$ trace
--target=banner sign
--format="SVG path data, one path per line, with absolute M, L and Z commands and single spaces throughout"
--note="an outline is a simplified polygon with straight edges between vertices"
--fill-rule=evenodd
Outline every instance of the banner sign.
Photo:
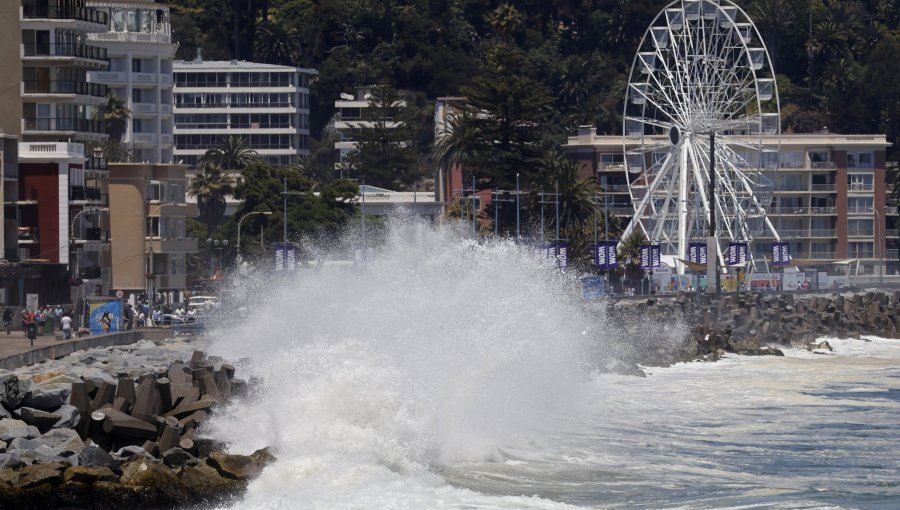
M 584 299 L 598 299 L 603 298 L 606 294 L 606 283 L 603 277 L 593 276 L 595 277 L 586 277 L 581 279 Z
M 90 334 L 95 335 L 104 333 L 103 328 L 103 324 L 101 320 L 105 312 L 108 312 L 111 320 L 109 332 L 114 332 L 118 331 L 122 312 L 122 302 L 118 299 L 104 299 L 92 299 L 90 303 L 89 324 Z
M 772 245 L 772 252 L 773 264 L 777 266 L 784 266 L 790 264 L 790 254 L 789 243 L 785 242 L 774 242 Z
M 617 253 L 616 253 L 618 241 L 613 240 L 611 241 L 598 241 L 594 246 L 594 253 L 595 265 L 600 269 L 610 270 L 618 268 L 617 259 Z
M 297 267 L 297 255 L 298 253 L 297 246 L 292 243 L 275 243 L 275 271 L 294 271 Z
M 703 243 L 690 243 L 688 249 L 688 261 L 694 263 L 703 264 L 707 264 L 707 245 L 704 241 Z
M 640 249 L 640 261 L 642 270 L 648 270 L 660 267 L 661 263 L 661 259 L 660 244 L 651 244 L 649 245 L 642 245 Z
M 568 243 L 564 242 L 558 242 L 542 245 L 540 245 L 537 249 L 542 252 L 545 257 L 558 269 L 567 269 L 567 263 Z
M 729 243 L 727 255 L 728 265 L 742 265 L 747 263 L 749 259 L 748 256 L 748 243 L 737 243 L 733 242 Z

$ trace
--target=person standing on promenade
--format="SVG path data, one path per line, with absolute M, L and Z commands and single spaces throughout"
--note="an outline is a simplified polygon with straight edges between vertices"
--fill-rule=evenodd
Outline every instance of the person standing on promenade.
M 64 340 L 68 340 L 72 338 L 72 318 L 68 314 L 64 314 L 60 319 Z
M 102 317 L 101 318 L 101 322 L 103 330 L 103 333 L 109 333 L 111 326 L 111 318 L 109 314 L 109 312 L 104 312 Z
M 4 324 L 6 328 L 8 337 L 11 333 L 11 331 L 14 314 L 12 308 L 7 306 L 3 313 L 3 318 Z

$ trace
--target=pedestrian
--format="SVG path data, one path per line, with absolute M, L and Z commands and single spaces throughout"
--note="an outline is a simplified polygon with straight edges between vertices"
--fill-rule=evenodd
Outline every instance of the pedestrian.
M 13 321 L 14 313 L 11 307 L 6 307 L 3 313 L 3 319 L 8 335 L 10 335 Z
M 142 328 L 146 326 L 146 317 L 145 312 L 141 311 L 138 316 L 138 327 Z
M 37 335 L 36 317 L 34 312 L 26 308 L 23 312 L 22 317 L 23 327 L 26 333 L 26 337 L 30 340 L 32 344 Z
M 101 324 L 103 329 L 103 333 L 109 333 L 111 326 L 111 318 L 108 312 L 104 312 L 101 318 Z
M 60 319 L 62 330 L 64 336 L 64 340 L 68 340 L 72 338 L 72 319 L 68 314 L 64 314 Z
M 124 311 L 124 322 L 125 330 L 131 330 L 133 325 L 134 317 L 133 307 L 130 303 L 126 303 Z

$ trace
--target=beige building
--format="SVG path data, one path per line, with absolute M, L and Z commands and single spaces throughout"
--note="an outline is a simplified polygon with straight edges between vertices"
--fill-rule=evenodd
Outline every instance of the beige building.
M 185 203 L 186 181 L 186 166 L 170 164 L 119 163 L 110 165 L 109 189 L 110 193 L 110 208 L 116 212 L 111 216 L 112 272 L 112 287 L 117 290 L 150 296 L 151 302 L 168 302 L 188 286 L 186 265 L 188 256 L 197 251 L 197 239 L 185 236 L 185 219 L 197 216 L 196 205 Z

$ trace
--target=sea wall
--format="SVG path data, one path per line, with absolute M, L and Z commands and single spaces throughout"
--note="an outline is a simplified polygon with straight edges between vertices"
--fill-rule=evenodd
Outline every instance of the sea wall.
M 79 338 L 75 340 L 63 342 L 50 346 L 32 349 L 0 360 L 0 369 L 9 370 L 42 362 L 49 359 L 58 359 L 77 351 L 94 348 L 126 345 L 135 343 L 143 339 L 154 341 L 172 337 L 172 329 L 135 329 L 137 330 L 126 331 Z
M 702 358 L 714 359 L 725 353 L 735 353 L 751 355 L 782 353 L 778 348 L 786 346 L 828 350 L 831 346 L 816 341 L 823 337 L 858 338 L 864 334 L 897 339 L 900 329 L 900 292 L 868 291 L 869 292 L 820 294 L 732 293 L 714 295 L 682 293 L 676 296 L 607 302 L 604 312 L 612 327 L 627 328 L 636 323 L 655 324 L 666 330 L 681 331 L 685 338 L 680 352 L 673 353 L 671 361 Z

